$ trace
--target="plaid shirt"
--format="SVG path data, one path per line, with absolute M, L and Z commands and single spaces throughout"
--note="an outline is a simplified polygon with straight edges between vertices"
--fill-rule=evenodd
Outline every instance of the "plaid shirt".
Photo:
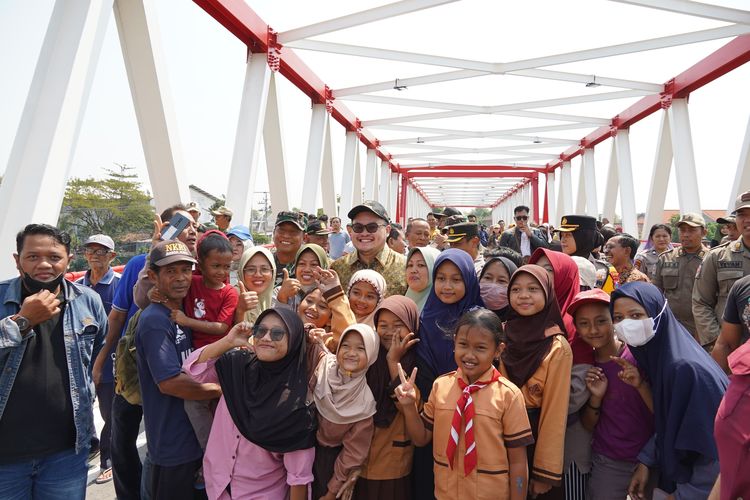
M 405 274 L 406 262 L 405 256 L 392 250 L 386 245 L 376 256 L 371 263 L 367 265 L 360 261 L 356 250 L 349 254 L 342 256 L 333 263 L 331 267 L 338 274 L 341 283 L 346 291 L 350 278 L 356 272 L 363 269 L 371 269 L 379 273 L 384 277 L 387 284 L 386 296 L 395 295 L 404 295 L 407 287 Z

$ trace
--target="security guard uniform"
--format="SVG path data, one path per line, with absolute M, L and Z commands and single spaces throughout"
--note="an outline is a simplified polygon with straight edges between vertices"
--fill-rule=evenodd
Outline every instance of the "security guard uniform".
M 741 236 L 738 240 L 717 246 L 708 252 L 696 274 L 692 294 L 692 310 L 701 345 L 705 346 L 710 345 L 715 341 L 720 332 L 720 324 L 729 291 L 734 282 L 746 275 L 750 274 L 750 249 L 745 245 Z
M 653 284 L 662 290 L 674 315 L 691 334 L 699 341 L 699 337 L 693 315 L 692 301 L 693 286 L 697 272 L 708 251 L 703 245 L 697 253 L 686 253 L 682 247 L 675 248 L 659 254 L 654 273 Z

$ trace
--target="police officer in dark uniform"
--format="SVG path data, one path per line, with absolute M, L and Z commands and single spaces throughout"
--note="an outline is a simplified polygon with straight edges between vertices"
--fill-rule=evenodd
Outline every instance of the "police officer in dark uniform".
M 608 293 L 613 291 L 617 280 L 616 271 L 607 262 L 595 259 L 592 255 L 592 251 L 603 244 L 603 238 L 597 227 L 597 221 L 594 217 L 581 215 L 567 215 L 562 217 L 560 226 L 555 230 L 559 233 L 562 250 L 566 255 L 584 257 L 594 264 L 597 272 L 597 282 L 596 287 L 601 289 Z

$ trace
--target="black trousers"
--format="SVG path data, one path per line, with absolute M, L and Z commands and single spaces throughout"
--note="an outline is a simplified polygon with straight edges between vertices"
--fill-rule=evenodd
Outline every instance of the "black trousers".
M 175 466 L 161 466 L 154 464 L 151 467 L 151 474 L 150 491 L 152 500 L 171 500 L 176 499 L 197 500 L 206 498 L 206 494 L 205 490 L 196 490 L 194 486 L 197 472 L 202 464 L 202 459 Z
M 100 454 L 100 469 L 106 469 L 111 467 L 111 422 L 112 404 L 114 396 L 114 381 L 107 383 L 101 383 L 96 386 L 96 394 L 98 401 L 99 412 L 104 422 L 99 438 Z
M 115 490 L 118 500 L 141 500 L 140 491 L 142 467 L 136 444 L 143 412 L 141 406 L 128 403 L 126 399 L 116 394 L 112 400 L 111 425 L 111 457 Z

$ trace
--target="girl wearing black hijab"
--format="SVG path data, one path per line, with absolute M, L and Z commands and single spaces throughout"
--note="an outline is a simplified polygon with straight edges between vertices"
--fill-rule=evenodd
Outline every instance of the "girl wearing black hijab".
M 615 325 L 615 333 L 621 341 L 627 343 L 632 354 L 649 379 L 653 394 L 655 434 L 638 456 L 639 462 L 629 488 L 630 497 L 643 499 L 650 467 L 659 467 L 659 488 L 678 499 L 707 498 L 719 472 L 718 454 L 713 432 L 716 414 L 728 383 L 726 375 L 677 320 L 671 311 L 662 293 L 653 285 L 640 282 L 631 282 L 623 285 L 612 293 L 610 307 Z
M 253 328 L 244 322 L 234 326 L 225 337 L 192 353 L 184 363 L 183 369 L 196 380 L 205 383 L 220 383 L 223 394 L 217 407 L 203 462 L 207 494 L 210 499 L 253 498 L 287 498 L 299 500 L 308 498 L 307 486 L 313 479 L 312 469 L 315 453 L 315 434 L 317 423 L 314 404 L 307 401 L 308 383 L 309 378 L 306 359 L 306 338 L 303 323 L 294 311 L 286 308 L 266 309 L 259 315 Z M 249 337 L 253 335 L 253 346 L 250 350 Z

